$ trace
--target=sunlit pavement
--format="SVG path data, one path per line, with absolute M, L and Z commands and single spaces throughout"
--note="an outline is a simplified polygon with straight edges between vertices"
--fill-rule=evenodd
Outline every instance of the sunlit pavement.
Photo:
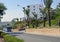
M 41 35 L 29 34 L 23 32 L 25 31 L 21 31 L 19 32 L 12 32 L 8 34 L 10 34 L 14 36 L 15 36 L 20 39 L 24 39 L 25 42 L 60 42 L 60 37 L 56 37 L 50 36 Z

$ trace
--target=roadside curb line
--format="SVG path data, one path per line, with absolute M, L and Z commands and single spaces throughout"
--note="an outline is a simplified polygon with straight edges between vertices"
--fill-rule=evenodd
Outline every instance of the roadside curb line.
M 51 35 L 45 34 L 41 34 L 29 33 L 25 32 L 23 33 L 30 34 L 41 35 L 47 36 L 56 37 L 60 37 L 60 36 L 56 35 Z

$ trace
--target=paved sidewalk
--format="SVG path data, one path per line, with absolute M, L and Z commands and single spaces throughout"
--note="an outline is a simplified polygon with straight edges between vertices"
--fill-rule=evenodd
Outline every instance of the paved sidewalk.
M 4 42 L 4 39 L 2 38 L 0 38 L 0 42 Z

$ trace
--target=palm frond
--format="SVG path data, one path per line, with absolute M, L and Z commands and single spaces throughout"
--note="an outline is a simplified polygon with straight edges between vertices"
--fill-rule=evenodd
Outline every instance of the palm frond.
M 28 9 L 25 10 L 27 16 L 29 16 L 29 14 L 30 10 Z
M 44 0 L 44 3 L 46 8 L 50 8 L 51 4 L 52 4 L 53 0 Z
M 32 13 L 34 16 L 35 17 L 37 18 L 37 14 L 33 12 Z

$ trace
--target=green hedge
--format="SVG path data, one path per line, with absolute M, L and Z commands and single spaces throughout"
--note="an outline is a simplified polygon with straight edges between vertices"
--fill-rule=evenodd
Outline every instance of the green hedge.
M 4 36 L 5 42 L 24 42 L 24 40 L 23 39 L 19 39 L 14 36 L 6 35 Z
M 1 31 L 0 32 L 0 38 L 2 36 L 4 38 L 5 42 L 24 42 L 24 40 L 23 39 L 19 39 L 14 36 L 9 35 Z
M 0 36 L 2 36 L 4 38 L 5 42 L 24 42 L 24 40 L 23 39 L 19 39 L 14 36 L 9 35 L 1 31 L 0 32 Z

